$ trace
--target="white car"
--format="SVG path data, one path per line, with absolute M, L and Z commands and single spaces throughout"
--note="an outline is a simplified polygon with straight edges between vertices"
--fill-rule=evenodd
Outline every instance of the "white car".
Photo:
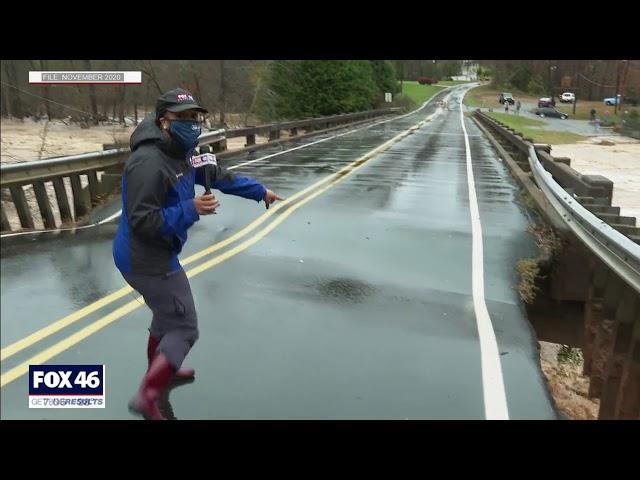
M 560 97 L 560 102 L 565 103 L 574 103 L 575 101 L 575 94 L 570 92 L 564 92 Z

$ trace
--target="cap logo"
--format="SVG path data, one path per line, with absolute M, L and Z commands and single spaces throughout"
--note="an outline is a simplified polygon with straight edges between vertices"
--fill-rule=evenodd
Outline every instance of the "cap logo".
M 191 101 L 195 101 L 192 95 L 184 94 L 178 94 L 177 97 L 177 101 L 183 102 L 181 101 L 186 101 L 190 100 Z

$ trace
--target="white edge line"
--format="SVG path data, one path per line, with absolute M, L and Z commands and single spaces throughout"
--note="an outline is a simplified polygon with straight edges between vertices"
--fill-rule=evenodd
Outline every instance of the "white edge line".
M 464 113 L 461 108 L 460 117 L 465 140 L 467 175 L 472 233 L 472 289 L 475 314 L 480 344 L 482 378 L 485 414 L 487 420 L 508 420 L 509 416 L 504 383 L 498 346 L 490 316 L 486 305 L 484 291 L 483 250 L 482 230 L 476 194 L 470 147 L 464 120 Z M 463 92 L 461 103 L 464 96 Z

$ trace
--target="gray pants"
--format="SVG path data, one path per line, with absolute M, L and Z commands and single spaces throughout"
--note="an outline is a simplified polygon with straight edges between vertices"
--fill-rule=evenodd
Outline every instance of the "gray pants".
M 174 368 L 178 369 L 199 336 L 195 306 L 188 278 L 182 268 L 173 272 L 161 275 L 146 275 L 122 272 L 123 276 L 129 285 L 141 294 L 153 314 L 150 333 L 159 343 L 157 351 L 163 353 Z

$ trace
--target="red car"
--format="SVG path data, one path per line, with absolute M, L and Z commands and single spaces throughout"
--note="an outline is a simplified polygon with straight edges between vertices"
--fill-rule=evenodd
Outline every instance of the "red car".
M 543 97 L 545 98 L 540 98 L 538 101 L 538 108 L 549 107 L 555 107 L 556 104 L 555 99 L 548 97 Z
M 418 77 L 417 79 L 418 83 L 422 85 L 426 84 L 427 85 L 431 85 L 437 83 L 437 79 L 436 78 L 428 77 Z

